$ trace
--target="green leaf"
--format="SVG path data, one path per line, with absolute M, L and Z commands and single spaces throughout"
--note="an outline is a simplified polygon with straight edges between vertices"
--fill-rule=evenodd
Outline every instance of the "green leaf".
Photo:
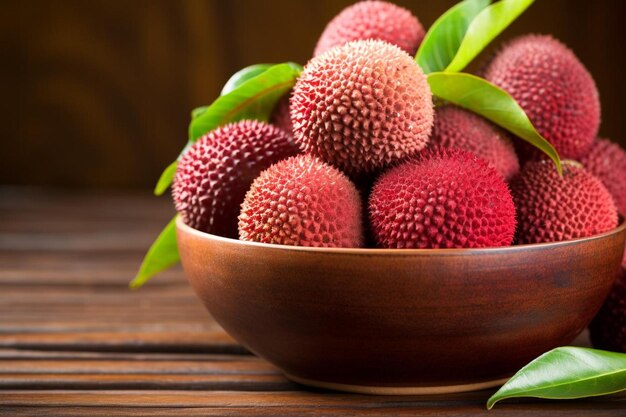
M 436 20 L 426 34 L 417 52 L 415 59 L 425 73 L 445 70 L 455 57 L 470 24 L 478 14 L 490 4 L 490 0 L 465 0 L 451 8 Z
M 172 182 L 177 168 L 177 160 L 168 165 L 161 175 L 154 190 L 154 194 L 157 196 L 161 196 L 167 189 Z
M 491 409 L 495 403 L 506 398 L 523 397 L 533 397 L 551 399 L 570 399 L 611 394 L 619 391 L 626 390 L 626 354 L 576 347 L 560 347 L 546 353 L 531 362 L 519 371 L 487 401 L 487 408 Z
M 259 75 L 267 70 L 275 64 L 256 64 L 244 68 L 235 73 L 231 77 L 226 83 L 221 91 L 221 95 L 225 95 L 231 92 L 242 84 L 246 81 Z
M 247 80 L 230 92 L 218 98 L 200 115 L 192 120 L 189 129 L 189 141 L 194 142 L 201 136 L 221 125 L 245 119 L 254 119 L 267 121 L 277 101 L 288 91 L 292 88 L 302 69 L 299 65 L 291 63 L 275 65 L 253 78 Z
M 558 153 L 550 143 L 538 133 L 521 107 L 507 92 L 479 77 L 464 73 L 452 73 L 436 72 L 428 75 L 428 81 L 433 95 L 444 100 L 467 109 L 482 116 L 507 130 L 541 150 L 553 160 L 559 173 L 562 173 L 561 163 Z
M 292 88 L 302 69 L 300 65 L 293 63 L 284 63 L 271 66 L 260 74 L 242 81 L 231 91 L 217 98 L 211 105 L 197 108 L 192 111 L 192 120 L 189 127 L 189 139 L 181 155 L 202 135 L 222 125 L 245 119 L 254 119 L 264 121 L 269 120 L 270 115 L 279 99 Z M 166 169 L 161 176 L 155 189 L 155 193 L 162 194 L 172 182 L 176 167 L 176 162 L 172 162 Z
M 191 118 L 192 120 L 198 117 L 204 113 L 209 107 L 210 106 L 204 105 L 206 106 L 201 106 L 193 109 L 191 113 Z
M 152 276 L 164 270 L 169 268 L 179 262 L 179 255 L 176 238 L 176 215 L 165 227 L 151 246 L 146 254 L 137 274 L 128 286 L 134 289 L 138 288 L 145 284 Z
M 491 5 L 480 12 L 471 22 L 454 57 L 445 70 L 448 72 L 457 72 L 463 69 L 495 38 L 532 4 L 534 0 L 503 0 Z
M 243 68 L 231 76 L 224 86 L 220 94 L 222 96 L 231 92 L 246 81 L 259 75 L 274 65 L 275 64 L 256 64 Z M 192 120 L 203 114 L 210 106 L 206 105 L 195 108 L 192 110 L 191 115 Z

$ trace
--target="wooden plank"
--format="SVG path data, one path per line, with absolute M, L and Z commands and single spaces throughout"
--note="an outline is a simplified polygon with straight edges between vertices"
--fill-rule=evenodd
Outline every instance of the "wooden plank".
M 170 198 L 157 199 L 146 194 L 137 195 L 107 194 L 103 196 L 92 193 L 63 193 L 32 190 L 0 189 L 0 274 L 0 284 L 21 285 L 61 285 L 104 286 L 117 285 L 125 287 L 135 274 L 147 249 L 162 227 L 174 213 Z M 151 282 L 149 286 L 170 285 L 177 283 L 187 285 L 179 267 L 161 274 Z
M 137 291 L 130 291 L 125 287 L 108 287 L 95 289 L 89 286 L 77 286 L 57 287 L 3 285 L 0 294 L 0 347 L 19 349 L 34 349 L 145 352 L 153 351 L 164 352 L 189 352 L 246 353 L 243 349 L 217 325 L 193 293 L 187 283 L 176 286 L 153 286 Z
M 16 251 L 0 250 L 0 285 L 25 286 L 89 286 L 94 287 L 115 286 L 127 288 L 128 284 L 137 271 L 149 243 L 148 241 L 140 250 L 130 252 L 108 252 L 102 251 L 77 253 L 72 251 L 51 253 L 46 251 Z M 144 289 L 162 285 L 188 285 L 179 265 L 178 266 L 158 275 Z
M 0 249 L 9 253 L 20 251 L 44 251 L 48 252 L 59 251 L 70 251 L 76 254 L 82 254 L 92 251 L 100 251 L 123 252 L 137 251 L 142 252 L 148 248 L 151 243 L 158 235 L 158 230 L 150 233 L 139 233 L 127 229 L 123 231 L 119 230 L 106 231 L 97 231 L 69 234 L 65 232 L 54 233 L 44 232 L 18 232 L 14 233 L 4 232 L 0 235 Z
M 193 352 L 242 351 L 230 337 L 217 325 L 197 299 L 187 284 L 170 287 L 153 287 L 138 291 L 130 291 L 126 287 L 93 289 L 89 287 L 72 287 L 54 288 L 4 285 L 0 295 L 0 346 L 27 349 L 89 349 L 144 351 L 154 349 L 164 351 L 188 349 Z
M 140 290 L 131 290 L 126 286 L 112 286 L 104 288 L 95 288 L 88 286 L 78 286 L 57 288 L 51 287 L 3 284 L 0 294 L 0 309 L 11 310 L 16 308 L 29 309 L 36 308 L 46 311 L 50 308 L 70 308 L 78 306 L 86 306 L 94 308 L 108 308 L 112 306 L 125 306 L 130 309 L 142 309 L 148 307 L 153 303 L 160 305 L 185 307 L 192 300 L 196 300 L 189 308 L 199 311 L 205 311 L 202 305 L 186 282 L 182 282 L 175 286 L 161 287 L 146 287 Z M 144 299 L 140 306 L 126 304 L 130 302 L 136 302 Z
M 73 374 L 45 374 L 41 373 L 33 374 L 9 374 L 0 373 L 0 390 L 26 389 L 47 390 L 62 390 L 66 389 L 83 390 L 147 390 L 217 390 L 246 391 L 283 391 L 297 389 L 296 385 L 288 380 L 280 374 L 250 374 L 246 373 L 226 374 L 203 374 L 193 373 L 171 374 Z
M 0 346 L 18 349 L 77 351 L 148 352 L 188 352 L 247 353 L 218 327 L 190 289 L 179 268 L 165 274 L 140 291 L 128 291 L 127 284 L 137 269 L 143 254 L 159 227 L 157 218 L 168 218 L 172 202 L 141 196 L 132 197 L 115 195 L 103 197 L 91 194 L 9 193 L 11 198 L 3 198 L 0 206 L 0 270 Z M 138 235 L 133 238 L 123 233 Z
M 6 334 L 0 335 L 0 347 L 20 349 L 35 349 L 77 351 L 143 352 L 231 353 L 247 354 L 246 350 L 235 342 L 221 330 L 191 333 L 171 331 L 163 332 L 78 332 L 66 334 Z
M 185 322 L 185 316 L 181 314 L 177 316 L 173 314 L 169 315 L 159 314 L 153 316 L 135 317 L 132 323 L 124 323 L 122 318 L 103 315 L 103 319 L 109 322 L 98 321 L 90 317 L 71 322 L 71 316 L 64 321 L 58 319 L 48 323 L 19 319 L 11 324 L 0 324 L 0 334 L 11 334 L 15 337 L 20 334 L 28 334 L 32 335 L 38 333 L 93 333 L 97 332 L 108 333 L 115 331 L 126 333 L 133 332 L 146 333 L 175 331 L 193 333 L 207 333 L 213 329 L 217 329 L 217 325 L 211 325 L 210 322 L 205 323 L 198 320 Z
M 486 400 L 492 391 L 453 394 L 444 396 L 372 396 L 310 391 L 299 391 L 272 393 L 259 393 L 220 391 L 161 391 L 139 390 L 135 391 L 113 390 L 83 390 L 79 391 L 63 390 L 52 392 L 29 390 L 13 390 L 4 392 L 0 399 L 0 406 L 36 406 L 88 406 L 92 405 L 121 407 L 128 406 L 160 407 L 164 406 L 193 407 L 217 407 L 221 406 L 244 407 L 262 404 L 267 407 L 296 406 L 302 407 L 327 406 L 346 406 L 354 408 L 362 408 L 392 406 L 396 407 L 446 403 L 472 405 L 478 398 Z
M 382 411 L 390 415 L 403 411 L 410 411 L 415 415 L 432 415 L 446 412 L 458 415 L 473 415 L 485 413 L 484 404 L 493 391 L 485 391 L 437 396 L 372 396 L 354 395 L 315 391 L 248 392 L 244 391 L 125 391 L 121 390 L 81 391 L 60 390 L 51 392 L 47 391 L 12 390 L 4 392 L 0 399 L 0 407 L 114 407 L 175 408 L 192 409 L 205 407 L 218 408 L 227 408 L 239 411 L 249 409 L 265 408 L 275 413 L 269 415 L 280 415 L 281 410 L 313 411 L 323 415 L 336 415 L 339 410 L 345 413 L 371 410 Z M 623 412 L 626 408 L 626 395 L 613 395 L 599 399 L 595 399 L 551 402 L 534 399 L 520 400 L 510 400 L 506 403 L 501 403 L 494 414 L 523 415 L 552 415 L 556 412 L 579 416 L 600 415 L 615 415 L 616 411 Z M 535 414 L 529 414 L 534 408 Z
M 0 347 L 19 349 L 35 349 L 137 352 L 153 352 L 246 353 L 209 315 L 186 283 L 176 286 L 155 286 L 136 291 L 130 291 L 125 287 L 108 287 L 96 289 L 88 286 L 59 287 L 3 285 L 0 294 Z
M 364 408 L 338 407 L 326 407 L 322 406 L 310 408 L 298 407 L 264 407 L 260 406 L 242 407 L 182 407 L 178 408 L 170 407 L 149 408 L 145 407 L 62 407 L 62 415 L 70 417 L 79 416 L 134 417 L 139 416 L 144 417 L 148 415 L 152 417 L 195 416 L 211 417 L 215 416 L 228 417 L 251 416 L 286 417 L 357 417 L 424 416 L 460 417 L 479 416 L 497 416 L 524 417 L 552 416 L 589 417 L 608 417 L 623 416 L 622 409 L 618 408 L 610 408 L 605 410 L 593 409 L 588 407 L 578 408 L 576 404 L 559 406 L 550 406 L 542 403 L 527 405 L 510 405 L 492 410 L 488 414 L 482 405 L 462 406 L 429 406 L 400 408 L 396 407 L 378 407 L 371 409 Z M 7 415 L 19 417 L 24 416 L 59 416 L 60 409 L 56 407 L 9 407 L 4 409 Z
M 112 352 L 66 351 L 44 350 L 0 349 L 0 360 L 27 360 L 31 361 L 46 360 L 75 360 L 79 359 L 92 360 L 125 360 L 144 361 L 148 362 L 153 361 L 205 361 L 209 360 L 213 361 L 248 360 L 259 360 L 257 357 L 250 355 L 215 354 L 197 353 L 154 353 Z
M 115 194 L 100 196 L 93 194 L 78 193 L 18 192 L 2 189 L 0 193 L 0 250 L 2 254 L 0 258 L 0 269 L 6 275 L 6 258 L 23 252 L 40 256 L 49 257 L 50 253 L 70 253 L 76 257 L 93 252 L 101 254 L 106 252 L 119 253 L 133 256 L 136 264 L 129 273 L 131 277 L 136 270 L 143 254 L 163 226 L 175 214 L 170 198 L 157 199 L 146 194 L 131 197 Z
M 505 408 L 493 409 L 488 414 L 483 406 L 477 404 L 470 406 L 429 406 L 400 408 L 396 407 L 377 407 L 373 409 L 344 407 L 315 407 L 311 408 L 297 407 L 271 407 L 253 406 L 245 408 L 239 407 L 182 407 L 178 408 L 170 407 L 149 408 L 143 407 L 62 407 L 62 415 L 70 417 L 96 416 L 127 417 L 144 416 L 159 417 L 184 416 L 193 417 L 197 416 L 210 417 L 217 416 L 228 417 L 251 416 L 284 417 L 351 417 L 432 416 L 452 417 L 489 416 L 529 417 L 550 416 L 589 417 L 610 417 L 623 416 L 623 410 L 619 408 L 610 408 L 605 410 L 586 407 L 578 408 L 577 404 L 557 406 L 540 404 L 522 405 L 510 404 Z M 9 407 L 5 409 L 7 415 L 14 416 L 59 416 L 60 409 L 56 407 Z
M 172 211 L 171 199 L 166 195 L 162 197 L 155 197 L 148 190 L 127 192 L 120 191 L 108 192 L 104 191 L 48 189 L 33 187 L 10 187 L 2 186 L 0 190 L 0 212 L 5 212 L 15 216 L 25 216 L 32 221 L 36 221 L 55 218 L 70 219 L 78 216 L 82 218 L 99 217 L 114 219 L 131 219 L 150 222 L 157 217 L 161 217 Z M 33 216 L 33 214 L 44 212 L 50 217 Z
M 221 356 L 221 360 L 189 361 L 170 361 L 166 360 L 156 361 L 116 360 L 87 360 L 83 359 L 67 360 L 45 360 L 33 361 L 25 359 L 17 360 L 0 360 L 0 374 L 85 374 L 89 375 L 108 374 L 130 375 L 135 374 L 148 374 L 163 375 L 167 374 L 192 375 L 196 374 L 201 375 L 235 374 L 248 375 L 278 375 L 280 372 L 270 364 L 257 358 L 242 359 L 232 355 L 227 361 L 225 356 Z
M 337 408 L 323 407 L 310 409 L 289 407 L 271 407 L 253 406 L 248 408 L 236 407 L 160 407 L 156 408 L 140 407 L 92 407 L 74 406 L 61 408 L 57 407 L 40 407 L 18 406 L 16 407 L 5 407 L 1 410 L 5 415 L 18 417 L 25 416 L 53 416 L 57 417 L 61 414 L 68 417 L 100 416 L 109 417 L 170 417 L 174 416 L 193 417 L 197 416 L 208 417 L 218 416 L 223 417 L 256 416 L 284 417 L 337 416 L 347 417 L 356 416 L 376 417 L 433 415 L 442 416 L 471 416 L 485 413 L 478 407 L 470 413 L 465 409 L 449 409 L 445 410 L 429 408 L 422 413 L 416 409 L 381 408 L 373 409 L 350 409 L 346 407 Z M 580 416 L 587 416 L 590 414 L 576 414 Z M 506 415 L 497 412 L 491 414 Z M 532 416 L 537 414 L 526 414 Z

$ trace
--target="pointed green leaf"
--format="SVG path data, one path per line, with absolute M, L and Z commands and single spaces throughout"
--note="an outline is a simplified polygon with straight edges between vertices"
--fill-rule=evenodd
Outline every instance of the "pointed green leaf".
M 256 64 L 243 68 L 231 76 L 222 89 L 220 96 L 227 95 L 246 81 L 259 75 L 274 65 L 275 64 Z M 206 105 L 195 108 L 192 110 L 191 115 L 192 120 L 203 114 L 210 106 Z
M 157 196 L 161 196 L 167 189 L 172 182 L 177 168 L 177 160 L 168 165 L 161 175 L 154 190 L 154 194 Z
M 229 92 L 216 99 L 211 105 L 197 108 L 192 111 L 192 120 L 189 127 L 189 140 L 181 155 L 202 135 L 222 125 L 245 119 L 253 119 L 267 121 L 279 99 L 292 88 L 302 69 L 300 65 L 293 63 L 285 63 L 272 66 L 254 77 L 243 80 Z M 172 162 L 164 171 L 155 189 L 161 195 L 172 182 L 176 168 L 176 162 Z
M 491 5 L 483 10 L 472 20 L 452 61 L 444 71 L 451 72 L 457 72 L 462 70 L 495 38 L 532 4 L 534 0 L 502 0 Z
M 238 87 L 246 81 L 259 75 L 267 70 L 275 64 L 256 64 L 244 68 L 233 74 L 230 78 L 226 83 L 223 88 L 220 95 L 225 95 L 229 93 Z
M 611 394 L 619 391 L 626 390 L 626 354 L 576 347 L 561 347 L 548 352 L 535 359 L 519 371 L 487 401 L 487 408 L 491 409 L 495 403 L 506 398 L 523 397 L 533 397 L 551 399 L 570 399 Z
M 433 95 L 441 99 L 462 107 L 480 115 L 509 131 L 541 150 L 553 160 L 560 174 L 562 170 L 559 155 L 551 144 L 538 133 L 521 107 L 507 92 L 479 77 L 464 73 L 451 73 L 437 72 L 428 75 L 428 81 Z
M 425 73 L 445 70 L 455 57 L 470 24 L 478 14 L 490 4 L 490 0 L 465 0 L 454 6 L 437 19 L 428 31 L 417 52 L 415 59 Z
M 179 256 L 176 238 L 176 215 L 162 231 L 147 252 L 137 274 L 129 285 L 133 289 L 138 288 L 145 284 L 151 277 L 160 272 L 169 268 L 179 262 Z
M 209 107 L 210 106 L 204 105 L 206 106 L 201 106 L 193 109 L 191 113 L 191 118 L 192 120 L 203 114 Z
M 254 119 L 267 121 L 277 101 L 288 91 L 292 88 L 301 71 L 301 66 L 291 63 L 286 63 L 273 66 L 254 78 L 249 79 L 227 94 L 219 97 L 204 113 L 192 120 L 189 129 L 189 142 L 195 142 L 199 137 L 221 125 L 245 119 Z

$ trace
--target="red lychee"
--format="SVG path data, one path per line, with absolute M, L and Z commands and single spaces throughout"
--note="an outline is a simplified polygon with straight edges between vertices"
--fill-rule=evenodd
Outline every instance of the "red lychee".
M 591 75 L 570 49 L 550 36 L 528 35 L 517 38 L 506 45 L 489 64 L 484 77 L 510 93 L 525 111 L 540 134 L 546 138 L 556 149 L 562 158 L 578 158 L 588 150 L 597 134 L 600 121 L 600 104 L 598 91 Z
M 626 152 L 617 144 L 605 139 L 597 138 L 588 153 L 583 156 L 580 160 L 587 170 L 594 175 L 599 178 L 611 194 L 613 198 L 619 213 L 626 217 Z
M 176 209 L 186 224 L 198 230 L 231 238 L 237 238 L 237 219 L 239 208 L 250 185 L 260 172 L 276 162 L 298 153 L 298 149 L 285 132 L 271 125 L 256 121 L 247 120 L 223 126 L 210 132 L 202 137 L 181 157 L 175 176 L 172 191 Z
M 595 348 L 621 352 L 626 352 L 626 270 L 624 265 L 623 265 L 611 292 L 600 310 L 589 326 L 591 342 Z
M 510 184 L 517 210 L 518 224 L 517 238 L 519 243 L 536 243 L 561 241 L 590 236 L 608 231 L 616 227 L 618 220 L 616 208 L 611 196 L 600 180 L 575 163 L 567 162 L 563 163 L 563 177 L 559 176 L 553 162 L 546 160 L 528 162 L 520 173 Z
M 430 140 L 431 146 L 436 146 L 462 149 L 472 152 L 492 165 L 507 180 L 511 179 L 519 170 L 519 162 L 511 141 L 507 133 L 502 129 L 476 114 L 456 106 L 448 105 L 436 108 L 433 130 Z
M 318 42 L 314 52 L 315 57 L 333 48 L 355 40 L 366 40 L 371 39 L 385 41 L 397 46 L 411 55 L 415 54 L 425 34 L 423 27 L 415 16 L 408 10 L 391 3 L 383 1 L 361 1 L 346 8 L 327 25 Z
M 472 153 L 456 149 L 441 149 L 427 152 L 396 167 L 383 174 L 375 184 L 369 200 L 370 221 L 378 245 L 385 248 L 469 248 L 506 246 L 511 244 L 515 230 L 515 210 L 511 194 L 501 175 L 489 164 Z
M 359 247 L 363 245 L 361 202 L 358 191 L 350 180 L 334 167 L 328 165 L 309 155 L 300 155 L 280 162 L 263 171 L 254 182 L 245 197 L 239 218 L 239 236 L 241 240 L 287 245 L 325 247 Z
M 291 136 L 293 131 L 293 127 L 289 110 L 289 93 L 279 100 L 271 115 L 270 119 L 270 123 L 276 126 Z
M 432 96 L 424 73 L 411 57 L 397 47 L 381 41 L 356 41 L 334 49 L 311 60 L 306 66 L 293 91 L 290 104 L 291 117 L 294 128 L 294 138 L 303 150 L 341 169 L 348 174 L 357 175 L 373 172 L 391 163 L 416 153 L 426 146 L 433 124 L 433 113 Z

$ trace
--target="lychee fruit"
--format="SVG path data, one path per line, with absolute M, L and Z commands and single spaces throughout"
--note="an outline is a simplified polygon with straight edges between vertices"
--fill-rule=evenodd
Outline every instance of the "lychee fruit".
M 527 35 L 515 39 L 506 45 L 502 49 L 490 63 L 485 73 L 485 78 L 511 94 L 524 110 L 539 133 L 553 145 L 562 158 L 578 158 L 588 150 L 597 134 L 600 122 L 600 104 L 598 91 L 591 75 L 570 49 L 550 36 L 536 35 Z
M 435 109 L 435 120 L 429 146 L 445 147 L 463 149 L 474 153 L 491 164 L 506 180 L 510 180 L 519 170 L 519 162 L 512 143 L 507 133 L 502 129 L 476 114 L 457 106 L 447 105 Z
M 514 205 L 511 194 L 502 176 L 487 162 L 468 151 L 443 148 L 426 152 L 395 167 L 383 174 L 375 184 L 369 199 L 369 212 L 371 225 L 378 245 L 385 248 L 470 248 L 508 246 L 512 243 L 516 226 Z
M 623 264 L 616 281 L 608 297 L 598 313 L 589 326 L 590 338 L 592 343 L 595 348 L 626 353 L 626 270 Z
M 352 182 L 343 174 L 335 168 L 309 155 L 300 155 L 276 163 L 266 170 L 254 181 L 243 202 L 239 219 L 239 239 L 249 241 L 286 245 L 324 247 L 359 247 L 363 245 L 361 202 L 359 194 Z
M 287 94 L 283 97 L 282 97 L 276 105 L 270 117 L 270 123 L 276 126 L 282 130 L 292 136 L 293 127 L 289 110 L 289 94 Z
M 185 224 L 198 230 L 231 238 L 237 238 L 237 219 L 239 208 L 250 185 L 259 173 L 274 163 L 298 153 L 298 149 L 286 133 L 274 126 L 257 121 L 245 120 L 218 128 L 204 135 L 188 149 L 180 159 L 172 188 L 174 203 Z
M 611 194 L 613 198 L 619 213 L 626 217 L 626 152 L 617 144 L 605 139 L 598 138 L 594 142 L 591 148 L 580 160 L 587 170 L 594 175 L 599 178 Z
M 316 46 L 313 56 L 317 56 L 335 47 L 340 46 L 351 41 L 371 39 L 385 41 L 397 46 L 409 54 L 414 56 L 425 35 L 424 29 L 416 17 L 408 10 L 391 3 L 383 1 L 361 1 L 346 8 L 327 25 Z
M 520 173 L 510 184 L 517 210 L 518 222 L 517 239 L 519 243 L 537 243 L 561 241 L 590 236 L 608 231 L 616 227 L 618 221 L 617 210 L 610 194 L 598 178 L 589 173 L 579 164 L 565 161 L 563 165 L 563 176 L 561 177 L 552 162 L 547 160 L 528 162 Z
M 377 171 L 390 163 L 416 153 L 426 146 L 431 132 L 434 112 L 431 93 L 424 73 L 411 57 L 397 47 L 381 41 L 368 40 L 351 42 L 312 59 L 305 67 L 293 90 L 290 105 L 295 140 L 303 150 L 339 168 L 350 175 L 356 176 Z

